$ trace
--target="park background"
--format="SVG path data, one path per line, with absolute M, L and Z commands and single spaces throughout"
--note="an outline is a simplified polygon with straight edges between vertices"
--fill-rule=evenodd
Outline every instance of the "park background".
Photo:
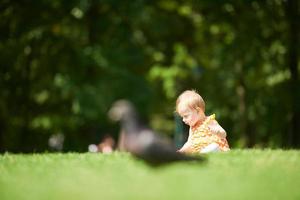
M 182 126 L 174 114 L 176 97 L 185 89 L 196 89 L 206 101 L 207 114 L 215 113 L 218 121 L 227 132 L 231 148 L 300 148 L 300 140 L 299 37 L 299 2 L 295 0 L 238 0 L 234 1 L 188 0 L 131 0 L 41 0 L 37 1 L 23 0 L 0 0 L 0 152 L 41 152 L 58 150 L 66 152 L 70 151 L 85 152 L 89 144 L 99 142 L 105 134 L 110 134 L 117 140 L 119 127 L 107 119 L 107 112 L 114 101 L 121 98 L 129 99 L 136 104 L 141 115 L 153 129 L 172 138 L 176 136 L 176 130 Z M 51 138 L 63 140 L 63 146 L 49 146 Z

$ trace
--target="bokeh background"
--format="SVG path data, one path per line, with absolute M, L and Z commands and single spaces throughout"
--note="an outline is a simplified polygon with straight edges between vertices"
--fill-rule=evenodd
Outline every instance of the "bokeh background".
M 180 120 L 174 115 L 176 97 L 185 89 L 196 89 L 206 102 L 207 114 L 215 113 L 218 121 L 227 131 L 230 145 L 234 148 L 300 148 L 300 134 L 299 33 L 299 0 L 222 0 L 218 1 L 204 0 L 67 0 L 0 0 L 0 152 L 15 152 L 76 151 L 80 152 L 87 151 L 87 146 L 92 143 L 97 143 L 106 135 L 112 135 L 117 141 L 119 128 L 107 119 L 107 112 L 114 101 L 121 98 L 129 99 L 135 103 L 142 116 L 154 130 L 173 138 L 183 130 Z

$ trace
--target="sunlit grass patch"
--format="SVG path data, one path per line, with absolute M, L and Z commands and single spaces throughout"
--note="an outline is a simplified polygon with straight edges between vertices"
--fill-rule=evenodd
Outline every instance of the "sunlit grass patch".
M 208 154 L 208 162 L 204 164 L 190 163 L 179 163 L 157 168 L 150 167 L 140 160 L 135 159 L 126 153 L 114 153 L 109 155 L 101 154 L 81 154 L 77 153 L 59 154 L 39 154 L 25 155 L 5 154 L 0 156 L 0 200 L 25 199 L 75 199 L 160 199 L 267 199 L 300 199 L 300 151 L 266 150 L 234 150 L 228 153 Z

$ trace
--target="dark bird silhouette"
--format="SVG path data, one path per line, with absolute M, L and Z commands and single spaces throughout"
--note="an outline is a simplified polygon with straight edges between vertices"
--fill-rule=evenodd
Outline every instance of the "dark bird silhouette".
M 132 103 L 126 100 L 120 100 L 115 102 L 111 108 L 108 113 L 110 119 L 114 121 L 120 121 L 121 125 L 121 132 L 123 135 L 123 149 L 128 152 L 152 165 L 158 165 L 165 164 L 173 162 L 182 161 L 204 161 L 204 157 L 199 156 L 195 157 L 189 156 L 176 151 L 175 147 L 170 140 L 156 133 L 141 122 L 139 117 Z

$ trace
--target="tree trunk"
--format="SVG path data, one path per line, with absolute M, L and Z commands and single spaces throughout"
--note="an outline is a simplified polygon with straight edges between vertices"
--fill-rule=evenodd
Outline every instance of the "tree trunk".
M 238 102 L 238 114 L 239 116 L 238 129 L 241 133 L 241 137 L 242 145 L 248 147 L 253 147 L 255 142 L 254 137 L 249 134 L 248 125 L 247 105 L 246 104 L 246 88 L 244 78 L 244 74 L 243 67 L 241 62 L 237 61 L 235 65 L 235 70 L 238 77 L 236 89 L 236 91 L 238 99 L 237 104 Z
M 4 133 L 4 122 L 3 125 L 1 120 L 0 122 L 0 153 L 4 152 L 5 151 L 4 148 L 5 150 L 4 145 L 3 139 Z
M 292 147 L 299 148 L 300 146 L 300 108 L 299 101 L 300 103 L 299 84 L 298 68 L 299 34 L 299 4 L 298 0 L 288 0 L 286 3 L 286 15 L 288 23 L 288 43 L 287 64 L 289 68 L 291 76 L 290 84 L 291 104 L 291 130 L 289 136 L 287 140 L 288 145 Z

